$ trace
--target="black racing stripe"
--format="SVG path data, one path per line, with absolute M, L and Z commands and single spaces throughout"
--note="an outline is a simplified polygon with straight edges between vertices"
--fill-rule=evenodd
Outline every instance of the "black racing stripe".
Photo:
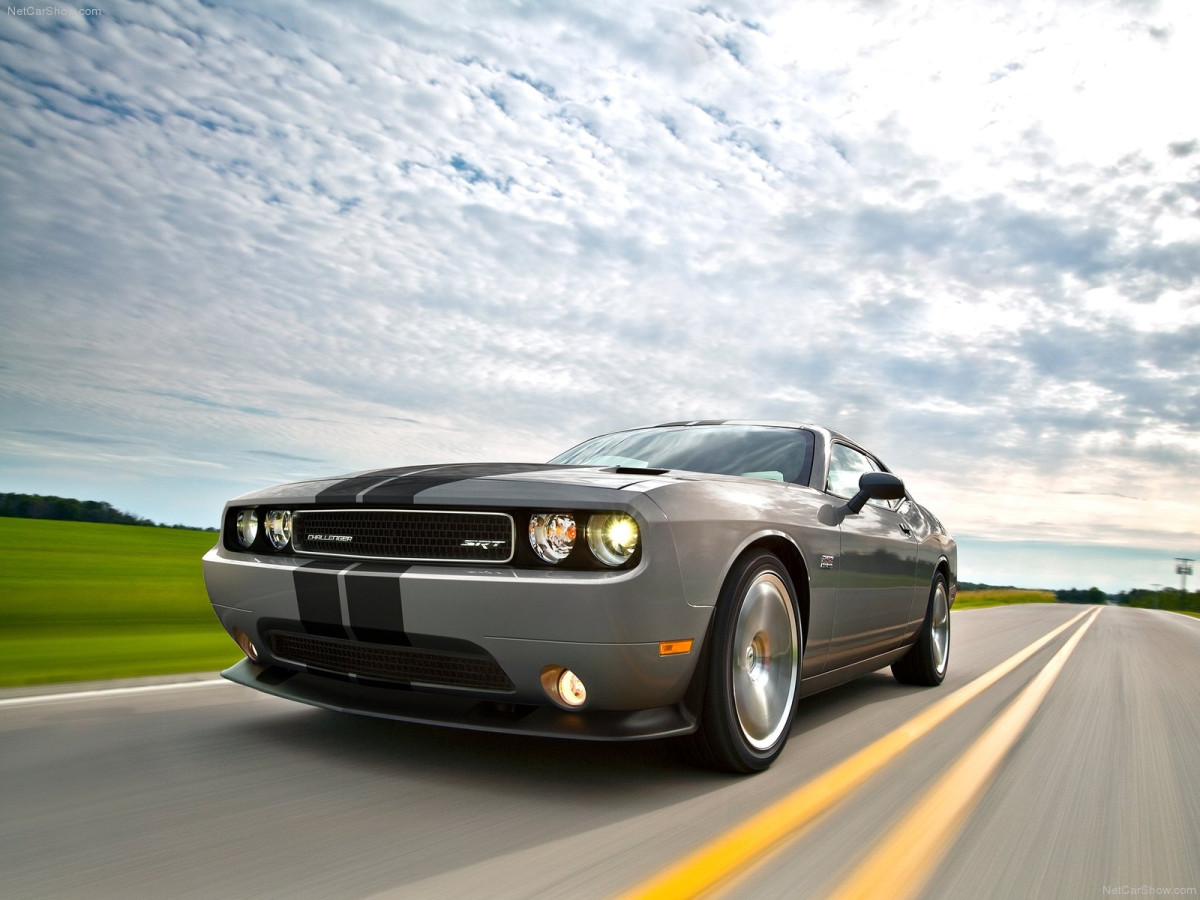
M 399 574 L 409 566 L 397 566 L 392 571 L 398 577 L 377 577 L 348 575 L 345 579 L 350 628 L 356 639 L 374 643 L 411 646 L 411 642 L 405 632 Z
M 412 564 L 400 563 L 372 562 L 364 562 L 356 565 L 353 571 L 355 575 L 366 574 L 396 575 L 408 570 Z
M 368 492 L 363 501 L 375 504 L 401 505 L 408 506 L 414 504 L 416 495 L 432 488 L 460 481 L 491 476 L 520 474 L 532 472 L 561 469 L 560 465 L 521 463 L 485 463 L 441 466 L 431 470 L 403 476 L 387 482 Z
M 354 505 L 359 494 L 391 478 L 402 477 L 409 473 L 427 470 L 430 466 L 410 466 L 374 471 L 366 474 L 351 476 L 317 494 L 316 499 L 321 505 L 342 504 Z
M 342 623 L 340 598 L 337 573 L 345 565 L 335 566 L 329 563 L 308 565 L 298 568 L 293 572 L 294 584 L 302 627 L 307 633 L 321 636 L 347 638 L 348 634 Z

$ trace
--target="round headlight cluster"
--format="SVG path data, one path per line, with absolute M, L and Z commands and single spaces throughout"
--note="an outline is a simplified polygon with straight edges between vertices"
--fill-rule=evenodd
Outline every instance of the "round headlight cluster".
M 291 521 L 292 515 L 289 510 L 270 510 L 267 515 L 266 524 L 266 531 L 269 542 L 275 550 L 284 550 L 291 541 Z
M 258 534 L 258 517 L 255 509 L 242 509 L 237 513 L 235 526 L 238 543 L 244 548 L 248 549 L 254 544 Z
M 566 513 L 539 513 L 531 516 L 529 524 L 529 540 L 532 548 L 540 559 L 548 563 L 556 564 L 566 559 L 571 554 L 577 535 L 577 529 L 574 517 Z
M 587 520 L 586 540 L 594 558 L 604 565 L 616 568 L 628 562 L 637 550 L 640 534 L 636 519 L 625 513 L 606 513 L 591 514 Z M 579 530 L 574 515 L 562 512 L 532 514 L 529 521 L 529 537 L 530 545 L 539 558 L 545 562 L 556 565 L 567 559 L 575 547 Z
M 636 520 L 624 513 L 592 515 L 589 519 L 587 530 L 587 540 L 594 555 L 604 564 L 613 567 L 621 566 L 632 557 L 637 548 L 639 537 L 639 530 Z
M 236 510 L 232 522 L 234 537 L 238 546 L 246 550 L 264 547 L 260 542 L 264 537 L 266 547 L 275 551 L 284 551 L 290 546 L 292 535 L 292 511 L 285 509 L 265 509 L 248 507 Z

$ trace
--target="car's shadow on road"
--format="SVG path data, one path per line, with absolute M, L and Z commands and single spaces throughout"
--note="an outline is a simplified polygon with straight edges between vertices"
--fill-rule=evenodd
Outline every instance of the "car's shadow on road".
M 611 800 L 626 792 L 644 798 L 648 791 L 662 796 L 663 801 L 723 787 L 741 778 L 690 765 L 678 739 L 638 741 L 584 741 L 481 732 L 407 723 L 326 711 L 271 698 L 255 698 L 270 707 L 270 714 L 231 722 L 227 726 L 239 746 L 319 764 L 323 760 L 371 772 L 402 774 L 407 777 L 452 778 L 456 783 L 477 782 L 492 791 L 511 789 L 518 792 L 568 790 L 577 798 L 591 794 Z M 800 701 L 788 748 L 780 762 L 801 750 L 805 732 L 862 708 L 891 700 L 908 691 L 880 672 Z
M 267 851 L 283 855 L 318 822 L 337 821 L 352 843 L 372 843 L 387 834 L 416 855 L 405 862 L 405 883 L 441 876 L 464 865 L 488 866 L 491 860 L 532 852 L 545 845 L 561 849 L 584 837 L 600 846 L 622 847 L 667 832 L 714 834 L 791 792 L 865 743 L 864 731 L 887 727 L 896 716 L 889 703 L 912 691 L 881 672 L 801 701 L 788 747 L 770 770 L 749 778 L 694 767 L 683 760 L 674 740 L 593 742 L 477 732 L 383 720 L 321 710 L 252 692 L 212 734 L 213 745 L 226 751 L 231 768 L 227 789 L 239 797 L 244 790 L 277 821 L 292 823 L 282 835 L 269 838 Z M 444 848 L 447 828 L 475 836 L 449 855 Z M 259 833 L 248 846 L 264 846 Z

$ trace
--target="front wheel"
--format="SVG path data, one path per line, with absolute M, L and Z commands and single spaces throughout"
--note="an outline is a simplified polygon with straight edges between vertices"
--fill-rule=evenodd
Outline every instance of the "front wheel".
M 892 665 L 893 676 L 901 683 L 928 686 L 941 685 L 947 670 L 950 645 L 950 629 L 949 598 L 945 577 L 939 573 L 932 584 L 927 612 L 916 643 L 902 658 Z
M 694 755 L 701 761 L 722 770 L 744 774 L 765 770 L 777 758 L 787 741 L 794 713 L 802 654 L 802 634 L 792 581 L 782 563 L 773 554 L 764 551 L 747 555 L 734 566 L 722 589 L 714 617 L 704 699 L 699 728 L 691 737 Z

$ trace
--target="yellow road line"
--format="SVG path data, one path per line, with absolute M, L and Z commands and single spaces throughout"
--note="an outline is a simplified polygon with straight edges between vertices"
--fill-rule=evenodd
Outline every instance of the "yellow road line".
M 986 673 L 938 701 L 905 723 L 727 832 L 623 895 L 621 900 L 672 900 L 694 897 L 713 888 L 797 833 L 867 780 L 898 755 L 966 704 L 1029 658 L 1088 613 L 1084 610 Z
M 1003 760 L 1024 731 L 1084 634 L 1101 612 L 1097 607 L 1091 616 L 1073 635 L 1012 703 L 955 762 L 866 859 L 854 869 L 847 881 L 827 893 L 837 900 L 854 900 L 884 896 L 897 900 L 914 897 L 924 888 L 979 802 Z

